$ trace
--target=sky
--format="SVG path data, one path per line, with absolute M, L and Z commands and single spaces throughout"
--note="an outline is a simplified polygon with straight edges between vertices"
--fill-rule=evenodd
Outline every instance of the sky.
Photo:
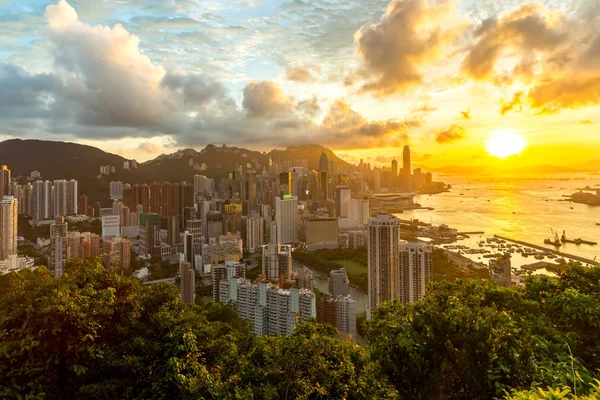
M 202 148 L 209 143 L 235 145 L 260 150 L 315 143 L 329 147 L 346 161 L 388 165 L 409 143 L 416 165 L 570 165 L 600 159 L 600 0 L 551 0 L 535 2 L 512 0 L 412 0 L 392 1 L 370 0 L 222 0 L 90 0 L 52 1 L 0 0 L 0 139 L 23 138 L 69 141 L 92 145 L 117 154 L 142 161 L 183 148 Z M 490 139 L 511 151 L 515 135 L 527 145 L 517 154 L 499 159 L 488 150 Z

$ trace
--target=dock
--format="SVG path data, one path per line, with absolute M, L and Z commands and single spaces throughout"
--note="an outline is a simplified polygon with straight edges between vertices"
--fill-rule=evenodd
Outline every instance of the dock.
M 457 235 L 481 235 L 485 233 L 486 232 L 480 231 L 469 231 L 467 232 L 457 232 Z
M 582 262 L 587 264 L 596 266 L 600 266 L 600 262 L 599 262 L 582 257 L 575 255 L 570 254 L 561 252 L 555 249 L 542 246 L 535 244 L 513 239 L 509 238 L 499 235 L 494 235 L 494 237 L 524 246 L 530 247 L 535 249 L 544 251 L 566 258 Z

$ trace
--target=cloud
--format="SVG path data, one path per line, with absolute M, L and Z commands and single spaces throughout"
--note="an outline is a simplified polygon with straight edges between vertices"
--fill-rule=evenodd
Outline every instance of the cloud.
M 598 75 L 586 77 L 572 76 L 539 83 L 529 90 L 528 95 L 529 104 L 532 108 L 537 109 L 540 114 L 553 114 L 567 108 L 573 109 L 600 104 L 600 72 Z
M 286 72 L 286 79 L 290 81 L 303 82 L 313 82 L 314 78 L 309 70 L 305 68 L 299 67 L 288 67 L 285 72 Z
M 519 91 L 514 94 L 512 99 L 508 102 L 503 100 L 502 103 L 501 112 L 500 110 L 501 115 L 505 115 L 507 112 L 515 110 L 515 109 L 522 110 L 522 106 L 523 102 L 524 92 L 520 91 Z
M 435 139 L 437 143 L 442 144 L 455 142 L 461 140 L 465 138 L 465 128 L 461 126 L 456 125 L 452 125 L 446 130 L 439 131 L 435 133 Z
M 177 92 L 181 95 L 186 105 L 201 105 L 216 98 L 224 98 L 226 95 L 226 90 L 223 85 L 207 76 L 194 75 L 190 75 L 183 73 L 167 73 L 163 78 L 161 82 L 162 86 Z
M 161 147 L 151 142 L 147 141 L 143 142 L 142 142 L 138 145 L 137 150 L 148 153 L 157 153 L 161 152 Z
M 477 80 L 486 80 L 492 77 L 495 68 L 501 57 L 506 55 L 510 49 L 512 57 L 517 57 L 521 59 L 513 71 L 513 75 L 522 75 L 531 77 L 536 63 L 535 52 L 552 52 L 569 38 L 569 30 L 570 26 L 562 14 L 546 10 L 540 4 L 528 3 L 506 14 L 499 19 L 492 17 L 485 20 L 472 32 L 476 41 L 469 49 L 461 67 L 462 72 Z
M 579 121 L 579 124 L 586 125 L 592 125 L 595 123 L 590 119 L 584 119 Z
M 470 120 L 471 118 L 471 111 L 470 109 L 466 109 L 468 110 L 460 111 L 460 112 L 462 119 L 466 120 Z
M 344 146 L 347 148 L 366 148 L 382 146 L 397 147 L 409 141 L 408 133 L 409 129 L 418 123 L 411 119 L 401 120 L 390 119 L 386 120 L 368 120 L 360 114 L 352 109 L 343 99 L 337 99 L 332 105 L 329 111 L 323 120 L 320 128 L 323 141 L 338 146 Z
M 423 82 L 422 67 L 435 61 L 439 61 L 463 31 L 465 25 L 454 22 L 462 18 L 454 18 L 455 2 L 445 1 L 434 3 L 427 0 L 393 0 L 377 24 L 364 25 L 355 35 L 357 51 L 364 63 L 361 74 L 366 80 L 362 90 L 381 95 L 388 95 L 407 89 Z
M 255 118 L 262 117 L 267 118 L 276 116 L 290 111 L 292 107 L 291 99 L 284 93 L 282 89 L 277 83 L 270 81 L 251 81 L 245 87 L 243 91 L 243 107 L 246 111 L 249 117 Z

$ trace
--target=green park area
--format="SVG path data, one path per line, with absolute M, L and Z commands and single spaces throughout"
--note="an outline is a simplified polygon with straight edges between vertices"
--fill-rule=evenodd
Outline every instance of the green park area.
M 334 260 L 332 261 L 340 265 L 340 267 L 345 268 L 349 273 L 358 274 L 362 273 L 367 271 L 367 265 L 365 265 L 349 260 Z

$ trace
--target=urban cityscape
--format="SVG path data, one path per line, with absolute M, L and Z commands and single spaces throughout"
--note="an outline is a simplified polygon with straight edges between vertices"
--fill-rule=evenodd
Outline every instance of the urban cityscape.
M 0 373 L 0 397 L 28 399 L 151 399 L 593 399 L 600 398 L 600 146 L 597 129 L 600 52 L 600 8 L 586 0 L 532 3 L 407 0 L 328 2 L 235 1 L 216 5 L 199 1 L 147 4 L 107 0 L 102 3 L 55 1 L 0 4 L 0 28 L 8 35 L 0 41 Z

